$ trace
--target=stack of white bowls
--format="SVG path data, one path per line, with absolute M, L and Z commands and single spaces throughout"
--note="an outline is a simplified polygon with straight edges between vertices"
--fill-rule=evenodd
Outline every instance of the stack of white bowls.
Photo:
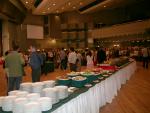
M 16 98 L 21 98 L 26 97 L 29 93 L 26 91 L 21 91 L 15 94 L 17 95 L 14 95 L 18 97 Z
M 43 92 L 43 96 L 48 97 L 50 97 L 52 100 L 52 104 L 58 103 L 59 102 L 58 91 L 56 88 L 45 88 L 44 90 L 43 88 L 42 94 Z
M 0 98 L 0 107 L 2 107 L 2 104 L 5 97 L 3 96 L 1 97 Z
M 47 111 L 51 109 L 52 107 L 52 99 L 48 97 L 42 97 L 38 99 L 38 103 L 40 103 L 41 110 L 43 111 Z
M 55 86 L 54 89 L 55 87 L 58 91 L 58 95 L 59 99 L 63 99 L 67 97 L 68 97 L 68 87 L 66 86 Z
M 20 86 L 20 90 L 29 92 L 29 94 L 32 90 L 32 83 L 28 82 L 24 83 L 21 83 Z
M 29 102 L 33 102 L 37 101 L 40 97 L 40 94 L 38 93 L 31 93 L 26 96 Z
M 24 105 L 28 103 L 28 102 L 27 98 L 18 98 L 14 100 L 13 109 L 13 113 L 23 113 L 23 111 Z
M 18 92 L 22 92 L 19 90 L 16 90 L 8 92 L 9 97 L 10 96 L 15 96 Z
M 36 82 L 32 84 L 32 93 L 41 93 L 44 85 L 42 82 Z
M 48 88 L 56 86 L 55 85 L 55 81 L 53 80 L 49 80 L 47 81 L 43 81 L 44 85 L 44 88 Z
M 13 104 L 15 103 L 13 103 L 16 98 L 16 96 L 8 96 L 4 97 L 2 104 L 2 110 L 5 111 L 12 111 L 13 107 Z
M 40 103 L 36 102 L 30 102 L 26 104 L 25 103 L 23 110 L 24 112 L 22 113 L 42 113 L 42 112 L 41 108 Z

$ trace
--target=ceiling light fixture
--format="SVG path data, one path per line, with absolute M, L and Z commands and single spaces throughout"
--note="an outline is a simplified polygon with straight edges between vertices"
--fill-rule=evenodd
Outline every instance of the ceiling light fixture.
M 57 4 L 53 3 L 53 7 L 54 6 Z
M 69 3 L 68 1 L 68 5 L 71 5 L 70 1 Z
M 75 7 L 74 5 L 73 9 L 77 8 Z
M 51 8 L 46 8 L 49 10 Z
M 78 4 L 83 5 L 83 3 L 81 2 Z
M 104 4 L 104 9 L 106 7 Z
M 56 12 L 59 13 L 58 9 Z
M 27 1 L 24 3 L 28 4 L 30 2 Z

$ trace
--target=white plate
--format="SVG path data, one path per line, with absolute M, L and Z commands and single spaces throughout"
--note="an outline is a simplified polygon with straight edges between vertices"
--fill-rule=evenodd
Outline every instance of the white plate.
M 83 86 L 87 87 L 91 87 L 93 85 L 91 84 L 87 84 Z
M 95 80 L 92 82 L 97 83 L 99 82 L 99 80 Z
M 101 76 L 103 76 L 106 77 L 110 75 L 105 74 Z

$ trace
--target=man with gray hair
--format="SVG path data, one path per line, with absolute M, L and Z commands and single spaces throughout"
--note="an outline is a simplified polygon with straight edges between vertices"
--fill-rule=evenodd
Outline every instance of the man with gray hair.
M 34 46 L 30 46 L 30 53 L 31 51 L 29 62 L 30 67 L 31 65 L 32 73 L 32 82 L 36 82 L 40 81 L 41 71 L 41 65 L 43 65 L 43 60 L 41 55 L 37 53 L 37 52 Z

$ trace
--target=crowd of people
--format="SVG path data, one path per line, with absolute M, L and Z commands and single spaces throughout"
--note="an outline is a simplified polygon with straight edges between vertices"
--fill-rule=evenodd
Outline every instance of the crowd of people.
M 7 51 L 3 59 L 4 60 L 4 64 L 3 65 L 6 73 L 8 84 L 8 92 L 14 90 L 18 90 L 21 82 L 22 80 L 23 75 L 25 75 L 24 68 L 24 66 L 28 65 L 31 67 L 32 71 L 32 82 L 36 82 L 40 81 L 40 77 L 42 74 L 42 69 L 45 64 L 46 61 L 50 61 L 54 63 L 56 69 L 57 68 L 58 68 L 62 70 L 70 69 L 70 71 L 81 71 L 81 66 L 85 66 L 88 68 L 93 68 L 95 65 L 100 64 L 109 59 L 118 57 L 122 56 L 133 57 L 141 55 L 143 60 L 143 66 L 144 68 L 148 68 L 148 64 L 150 53 L 150 49 L 145 47 L 137 48 L 127 47 L 129 48 L 120 48 L 116 47 L 112 48 L 102 48 L 102 47 L 94 49 L 88 49 L 88 48 L 80 50 L 77 50 L 72 47 L 71 48 L 67 50 L 63 48 L 59 49 L 39 50 L 35 48 L 37 47 L 31 46 L 30 46 L 29 50 L 27 53 L 21 52 L 18 46 L 13 46 L 13 50 L 9 51 Z

